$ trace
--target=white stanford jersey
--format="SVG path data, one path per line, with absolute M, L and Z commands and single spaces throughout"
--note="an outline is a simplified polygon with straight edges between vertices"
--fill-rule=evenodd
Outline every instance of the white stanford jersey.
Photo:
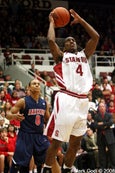
M 60 87 L 60 88 L 79 94 L 87 94 L 91 88 L 92 86 L 92 82 L 93 80 L 89 65 L 88 61 L 84 52 L 85 51 L 82 51 L 75 54 L 66 52 L 65 51 L 62 62 L 54 66 L 54 71 L 57 82 Z

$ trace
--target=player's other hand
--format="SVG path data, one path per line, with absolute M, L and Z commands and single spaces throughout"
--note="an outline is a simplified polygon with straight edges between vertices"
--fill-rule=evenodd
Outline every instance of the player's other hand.
M 70 25 L 76 24 L 81 22 L 82 20 L 82 18 L 72 9 L 69 10 L 72 17 L 74 18 L 73 21 L 71 21 Z
M 16 120 L 21 121 L 25 119 L 26 118 L 22 115 L 24 114 L 17 113 L 16 116 Z

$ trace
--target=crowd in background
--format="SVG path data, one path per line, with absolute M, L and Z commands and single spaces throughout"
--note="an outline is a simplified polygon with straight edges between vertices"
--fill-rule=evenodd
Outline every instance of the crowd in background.
M 12 1 L 12 5 L 11 3 L 8 7 L 0 7 L 0 23 L 2 24 L 0 28 L 0 46 L 3 48 L 7 47 L 7 46 L 11 48 L 30 48 L 35 49 L 46 48 L 46 43 L 44 46 L 44 42 L 38 37 L 43 38 L 47 36 L 48 24 L 48 16 L 50 11 L 49 10 L 41 11 L 41 10 L 25 8 L 25 7 L 17 1 Z M 104 4 L 99 6 L 99 4 L 95 5 L 92 3 L 88 6 L 84 5 L 78 6 L 78 5 L 70 7 L 68 8 L 75 8 L 76 11 L 84 18 L 99 32 L 100 36 L 100 40 L 98 45 L 97 50 L 107 51 L 112 54 L 113 50 L 115 50 L 115 13 L 114 6 L 105 6 Z M 64 38 L 68 36 L 68 35 L 72 35 L 76 38 L 78 43 L 79 43 L 79 47 L 84 47 L 85 40 L 87 39 L 87 34 L 81 34 L 82 33 L 82 29 L 79 25 L 73 26 L 73 27 L 70 31 L 70 25 L 65 26 L 67 27 L 56 29 L 57 37 Z M 76 36 L 76 29 L 78 34 Z M 80 34 L 79 33 L 80 30 Z
M 93 85 L 88 95 L 89 101 L 89 110 L 87 118 L 87 126 L 88 128 L 86 134 L 85 133 L 83 139 L 81 142 L 81 147 L 78 152 L 76 156 L 75 164 L 73 166 L 73 170 L 78 169 L 89 169 L 87 168 L 94 169 L 99 168 L 99 162 L 97 158 L 98 151 L 98 147 L 96 141 L 93 145 L 89 146 L 93 148 L 88 149 L 86 143 L 88 135 L 92 137 L 96 134 L 96 130 L 94 126 L 94 119 L 97 112 L 98 114 L 98 107 L 100 103 L 104 103 L 106 106 L 106 112 L 112 114 L 114 122 L 115 124 L 115 85 L 111 79 L 111 76 L 105 76 L 105 77 L 101 79 L 101 82 L 96 79 L 93 80 Z M 4 155 L 4 161 L 6 163 L 5 166 L 7 165 L 8 166 L 4 168 L 10 167 L 12 156 L 15 150 L 16 135 L 18 132 L 19 127 L 20 129 L 20 122 L 16 120 L 8 121 L 5 117 L 7 109 L 8 110 L 10 110 L 12 106 L 16 103 L 18 99 L 24 97 L 24 96 L 29 95 L 29 91 L 28 86 L 24 87 L 23 86 L 22 82 L 18 79 L 11 83 L 8 81 L 12 81 L 11 77 L 8 73 L 8 75 L 4 75 L 4 72 L 1 67 L 0 74 L 0 78 L 1 82 L 0 89 L 0 130 L 0 142 L 5 144 L 6 142 L 6 147 L 4 152 L 1 147 L 0 155 Z M 39 76 L 41 76 L 46 82 L 47 89 L 52 86 L 57 86 L 57 84 L 53 81 L 55 81 L 46 70 L 40 74 L 40 72 L 39 71 Z M 48 99 L 47 95 L 45 98 L 49 103 L 50 111 L 52 110 L 55 92 L 53 92 L 51 98 L 51 103 Z M 61 151 L 60 149 L 61 155 L 62 156 L 63 155 L 64 157 L 64 153 L 67 148 L 67 143 L 63 143 Z M 9 126 L 13 132 L 13 137 L 12 135 L 9 139 Z M 60 167 L 63 162 L 63 157 L 60 158 L 60 153 L 59 155 L 59 159 Z M 115 136 L 115 128 L 113 125 L 113 131 Z M 36 68 L 34 67 L 32 72 L 36 71 Z M 87 159 L 90 159 L 90 165 L 88 160 L 88 162 L 87 163 Z M 7 173 L 8 170 L 6 169 L 6 173 Z M 33 65 L 29 68 L 31 69 Z M 8 150 L 10 148 L 12 151 Z M 5 130 L 2 129 L 5 127 Z M 36 75 L 32 77 L 36 77 Z M 2 164 L 3 162 L 1 162 L 1 166 Z M 109 164 L 108 167 L 106 168 L 109 168 Z M 42 92 L 41 95 L 42 97 Z M 15 127 L 15 132 L 14 130 Z

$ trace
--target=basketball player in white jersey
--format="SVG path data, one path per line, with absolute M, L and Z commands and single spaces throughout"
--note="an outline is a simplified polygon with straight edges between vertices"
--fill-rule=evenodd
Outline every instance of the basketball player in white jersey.
M 54 21 L 52 16 L 52 12 L 50 13 L 49 18 L 49 22 L 48 39 L 50 50 L 52 54 L 56 64 L 54 67 L 54 71 L 57 82 L 61 90 L 55 95 L 55 98 L 53 110 L 45 131 L 45 134 L 51 136 L 53 140 L 51 144 L 48 149 L 44 167 L 43 169 L 43 173 L 51 173 L 51 168 L 54 161 L 56 157 L 57 151 L 63 141 L 65 142 L 69 142 L 69 146 L 65 156 L 64 161 L 62 172 L 65 173 L 71 173 L 71 168 L 74 162 L 76 155 L 76 153 L 80 145 L 80 142 L 82 137 L 86 131 L 86 124 L 88 109 L 88 100 L 87 95 L 92 86 L 92 80 L 93 82 L 92 76 L 88 62 L 88 60 L 95 51 L 98 43 L 99 38 L 99 34 L 95 30 L 95 29 L 82 18 L 73 10 L 71 8 L 70 12 L 72 17 L 74 18 L 70 25 L 78 23 L 85 29 L 89 36 L 89 39 L 84 49 L 79 52 L 77 50 L 77 45 L 75 39 L 72 37 L 66 37 L 64 45 L 64 49 L 63 53 L 58 46 L 55 41 L 55 26 Z

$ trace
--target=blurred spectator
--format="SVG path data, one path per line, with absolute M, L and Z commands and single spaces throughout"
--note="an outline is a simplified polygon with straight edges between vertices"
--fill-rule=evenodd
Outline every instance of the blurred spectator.
M 100 86 L 100 88 L 106 101 L 108 101 L 108 100 L 110 97 L 111 91 L 112 93 L 112 88 L 110 84 L 109 83 L 108 79 L 106 78 L 104 78 Z
M 107 101 L 103 98 L 101 98 L 99 104 L 102 103 L 105 105 L 106 109 L 107 113 L 108 111 L 108 102 L 105 102 Z
M 115 95 L 112 93 L 110 96 L 110 101 L 113 101 L 115 105 Z
M 111 114 L 115 113 L 115 105 L 114 101 L 110 100 L 108 108 L 108 112 L 113 113 Z
M 9 124 L 8 129 L 7 127 L 8 132 L 7 137 L 8 135 L 8 154 L 7 159 L 9 167 L 9 169 L 10 169 L 12 161 L 12 157 L 14 153 L 15 149 L 16 142 L 17 138 L 17 134 L 16 134 L 14 125 Z
M 5 64 L 9 66 L 10 65 L 12 64 L 12 53 L 9 47 L 6 47 L 5 52 L 4 50 L 5 63 Z
M 114 130 L 113 128 L 114 132 L 115 135 L 115 95 L 113 94 L 111 94 L 110 99 L 108 105 L 108 113 L 109 111 L 112 115 L 114 123 Z
M 35 77 L 40 76 L 40 73 L 38 69 L 35 69 L 34 73 L 36 74 L 34 75 Z
M 30 38 L 29 37 L 25 37 L 23 41 L 25 41 L 23 43 L 25 48 L 30 49 L 32 48 L 32 42 Z
M 86 132 L 86 134 L 84 138 L 86 143 L 86 151 L 88 152 L 89 156 L 92 156 L 93 161 L 94 161 L 90 168 L 93 169 L 99 168 L 99 164 L 98 153 L 97 138 L 97 133 L 94 133 L 92 129 L 90 128 L 88 128 Z
M 92 92 L 90 91 L 88 95 L 89 103 L 89 110 L 94 111 L 92 112 L 96 112 L 97 111 L 97 107 L 95 102 L 92 101 Z
M 42 73 L 41 71 L 41 76 L 45 81 L 45 79 L 48 75 L 48 73 L 45 69 Z
M 0 114 L 0 128 L 3 128 L 4 126 L 5 121 L 4 116 L 3 118 Z
M 115 85 L 111 79 L 109 82 L 109 83 L 112 89 L 112 92 L 111 93 L 115 95 Z
M 46 81 L 41 77 L 41 74 L 38 69 L 35 69 L 35 73 L 34 77 L 36 78 L 45 85 L 46 85 Z
M 4 82 L 0 87 L 0 91 L 3 90 L 7 93 L 11 95 L 12 94 L 12 90 L 9 86 L 9 83 L 4 81 Z
M 100 103 L 98 108 L 98 112 L 95 116 L 94 123 L 95 123 L 95 127 L 97 131 L 97 142 L 99 154 L 99 161 L 100 167 L 103 171 L 108 168 L 115 169 L 115 137 L 113 131 L 114 130 L 110 127 L 113 125 L 113 121 L 112 116 L 111 114 L 106 112 L 106 105 L 104 103 Z M 107 154 L 107 150 L 109 154 L 108 156 L 109 156 L 110 163 L 108 165 Z
M 12 102 L 11 95 L 7 93 L 6 88 L 5 90 L 1 90 L 0 92 L 1 100 L 3 104 L 3 108 L 4 106 L 4 104 L 8 101 L 11 103 Z
M 6 115 L 6 112 L 11 110 L 12 105 L 11 102 L 7 101 L 4 106 L 4 109 Z
M 93 82 L 91 92 L 94 88 L 96 83 L 97 82 L 95 78 L 93 78 Z
M 35 65 L 33 61 L 31 64 L 31 67 L 28 71 L 29 74 L 33 76 L 35 76 L 34 72 L 35 74 Z
M 4 77 L 5 81 L 12 81 L 11 76 L 10 74 L 6 74 Z
M 20 98 L 24 97 L 25 95 L 25 90 L 22 86 L 21 81 L 17 80 L 16 79 L 14 86 L 13 91 L 16 91 L 17 92 L 17 96 Z
M 4 77 L 4 80 L 9 83 L 8 88 L 10 88 L 12 91 L 14 86 L 14 81 L 12 79 L 10 74 L 6 74 Z
M 22 84 L 22 82 L 18 79 L 16 79 L 14 83 L 14 85 L 13 89 L 14 89 L 16 84 L 19 83 L 21 87 L 23 87 Z
M 111 77 L 114 84 L 115 82 L 115 68 L 112 72 Z
M 87 120 L 87 127 L 93 130 L 93 132 L 95 132 L 94 119 L 93 120 L 94 114 L 94 112 L 90 111 L 88 111 Z
M 14 106 L 19 98 L 18 95 L 17 91 L 14 90 L 12 93 L 11 97 L 12 99 L 12 106 Z
M 37 49 L 42 49 L 42 46 L 40 42 L 39 41 L 38 39 L 37 42 L 35 42 L 34 48 Z
M 12 48 L 20 48 L 20 46 L 17 41 L 15 36 L 12 36 L 11 47 Z M 7 63 L 7 65 L 8 65 L 8 64 Z M 9 63 L 9 65 L 10 65 L 10 64 Z
M 88 151 L 87 152 L 86 142 L 85 138 L 87 134 L 85 134 L 82 138 L 81 142 L 81 146 L 78 151 L 76 155 L 76 159 L 74 163 L 75 167 L 78 168 L 78 173 L 80 169 L 81 170 L 84 170 L 85 173 L 87 170 L 93 170 L 91 171 L 95 170 L 95 166 L 96 167 L 94 155 L 92 154 Z
M 3 108 L 0 112 L 0 115 L 4 118 L 4 122 L 3 127 L 6 127 L 7 128 L 10 123 L 10 122 L 6 117 L 6 115 L 4 110 Z
M 46 81 L 46 86 L 50 87 L 53 86 L 54 86 L 54 84 L 51 77 L 49 75 L 44 78 Z
M 100 90 L 100 86 L 99 83 L 95 83 L 94 89 L 92 91 L 92 101 L 96 103 L 96 106 L 98 106 L 98 104 L 101 98 L 103 98 L 103 93 L 101 89 Z
M 112 91 L 111 85 L 110 85 L 108 80 L 106 76 L 103 80 L 101 86 L 100 84 L 100 88 L 103 92 L 104 90 L 105 89 L 110 90 L 111 93 Z M 106 85 L 103 85 L 104 84 Z
M 7 147 L 8 141 L 7 132 L 7 128 L 3 127 L 5 128 L 0 128 L 0 173 L 4 173 L 5 165 L 5 159 L 8 154 L 7 151 L 8 153 L 8 145 Z

